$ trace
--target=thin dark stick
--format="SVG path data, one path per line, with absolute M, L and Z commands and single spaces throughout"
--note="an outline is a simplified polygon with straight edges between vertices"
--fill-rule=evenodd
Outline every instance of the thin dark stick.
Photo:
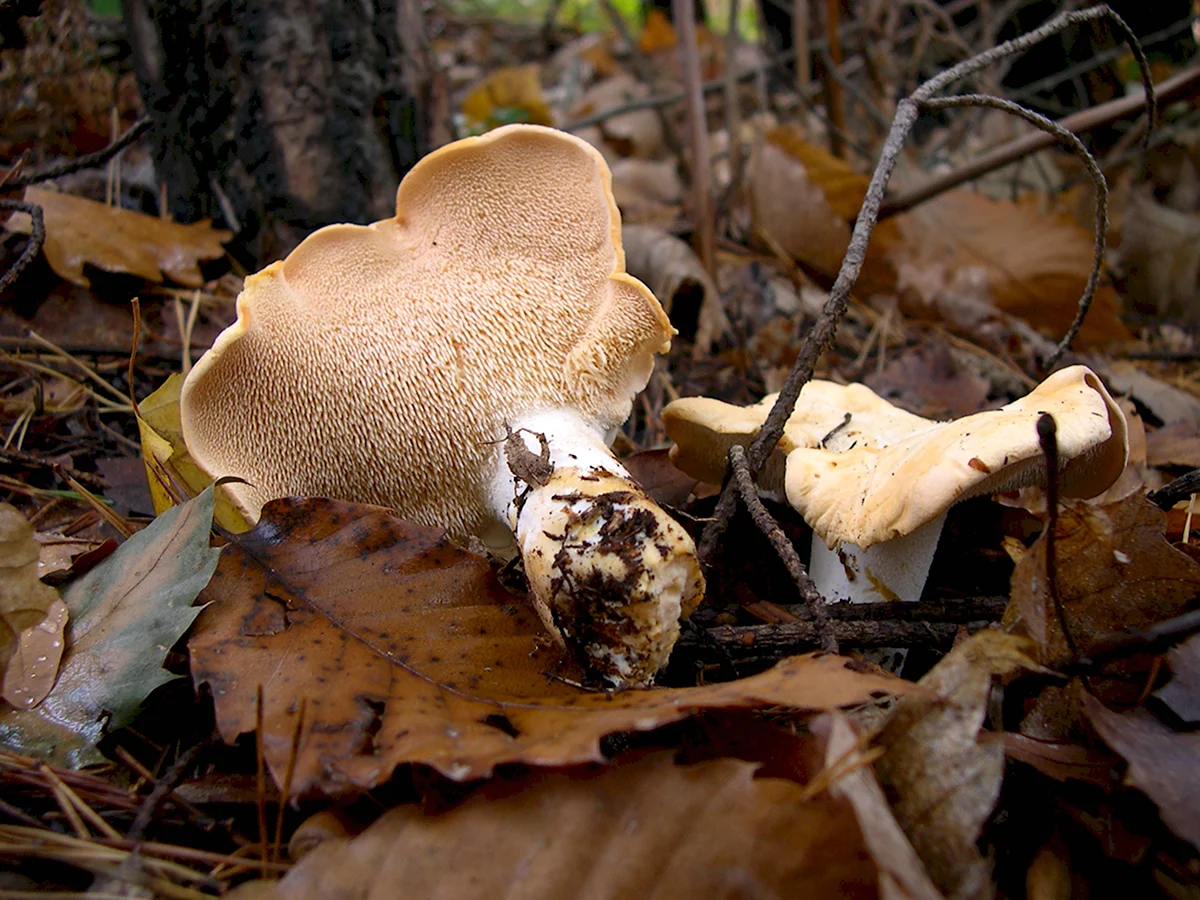
M 141 326 L 140 297 L 134 297 L 131 301 L 131 305 L 133 320 L 133 332 L 127 370 L 128 386 L 130 402 L 136 419 L 141 420 L 140 411 L 135 391 L 135 371 L 140 339 Z
M 125 839 L 135 842 L 139 842 L 145 830 L 157 814 L 159 809 L 182 779 L 187 770 L 195 761 L 198 755 L 208 747 L 209 741 L 201 741 L 181 753 L 164 774 L 156 780 L 154 787 L 146 797 L 137 813 Z
M 255 740 L 256 772 L 256 808 L 260 848 L 261 877 L 267 878 L 267 866 L 271 861 L 269 855 L 271 847 L 269 833 L 267 828 L 264 717 L 264 693 L 262 684 L 258 684 L 256 695 L 256 717 Z M 281 805 L 286 801 L 282 794 L 279 801 Z
M 1079 658 L 1078 648 L 1071 631 L 1058 587 L 1057 559 L 1058 481 L 1059 459 L 1056 421 L 1051 414 L 1043 413 L 1039 418 L 1036 426 L 1040 445 L 1045 460 L 1047 477 L 1046 492 L 1047 516 L 1044 530 L 1045 540 L 1047 589 L 1066 642 L 1073 658 Z
M 19 175 L 6 183 L 6 187 L 21 188 L 87 168 L 99 166 L 106 163 L 115 155 L 136 141 L 151 125 L 150 116 L 144 116 L 139 119 L 111 143 L 99 151 L 40 168 L 23 175 Z
M 1200 469 L 1196 469 L 1172 481 L 1162 488 L 1148 493 L 1147 499 L 1164 510 L 1170 510 L 1176 503 L 1200 492 Z
M 890 197 L 880 211 L 880 220 L 904 212 L 937 195 L 1053 145 L 1055 136 L 1046 131 L 1024 135 L 985 152 L 957 168 L 906 191 L 902 191 Z M 1093 108 L 1083 110 L 1058 120 L 1056 124 L 1074 134 L 1079 135 L 1127 117 L 1145 108 L 1149 95 L 1122 97 Z M 1153 95 L 1156 103 L 1164 104 L 1192 96 L 1200 83 L 1200 66 L 1193 66 L 1157 84 Z
M 729 453 L 733 481 L 740 497 L 755 524 L 770 542 L 787 569 L 818 629 L 822 649 L 831 653 L 838 653 L 838 644 L 826 608 L 826 600 L 815 587 L 793 545 L 759 499 L 756 487 L 747 467 L 744 448 L 736 444 Z
M 734 664 L 755 660 L 768 662 L 801 652 L 824 648 L 826 629 L 815 622 L 803 622 L 733 626 L 716 626 L 703 630 L 703 635 L 684 631 L 675 652 L 685 648 L 697 651 L 719 649 L 721 658 L 728 658 Z M 920 647 L 944 652 L 950 649 L 963 626 L 957 623 L 912 621 L 838 620 L 831 623 L 828 630 L 842 647 L 866 648 L 881 647 Z M 980 621 L 968 626 L 968 631 L 974 631 L 986 626 L 986 622 Z
M 1194 610 L 1156 624 L 1146 629 L 1130 633 L 1116 633 L 1100 637 L 1093 649 L 1086 658 L 1070 661 L 1056 668 L 1065 674 L 1076 674 L 1093 673 L 1099 665 L 1117 659 L 1137 654 L 1163 651 L 1200 631 L 1200 610 Z
M 0 199 L 0 208 L 27 213 L 31 218 L 31 228 L 29 238 L 17 259 L 7 272 L 0 276 L 0 291 L 5 290 L 19 275 L 38 253 L 45 241 L 45 231 L 44 214 L 42 208 L 35 204 L 16 200 Z
M 715 276 L 715 217 L 712 193 L 709 145 L 695 22 L 695 0 L 672 0 L 672 11 L 677 31 L 679 60 L 686 99 L 685 116 L 691 162 L 688 168 L 692 183 L 692 211 L 695 233 L 694 244 L 703 266 L 710 276 Z M 736 141 L 736 135 L 731 135 L 731 140 Z
M 890 131 L 882 149 L 840 269 L 823 309 L 799 354 L 767 419 L 747 449 L 747 463 L 752 477 L 756 477 L 777 444 L 802 388 L 811 378 L 817 360 L 832 343 L 854 284 L 861 271 L 872 231 L 877 220 L 887 186 L 906 138 L 924 105 L 944 88 L 989 66 L 1000 59 L 1011 56 L 1072 25 L 1105 17 L 1113 19 L 1123 34 L 1131 37 L 1128 26 L 1105 5 L 1062 13 L 1033 31 L 961 62 L 924 83 L 908 97 L 899 102 Z M 731 482 L 725 486 L 711 520 L 701 537 L 698 552 L 702 560 L 710 559 L 736 508 L 738 490 Z M 1155 120 L 1157 107 L 1152 98 L 1153 87 L 1146 69 L 1143 73 L 1151 122 Z M 1138 47 L 1134 55 L 1141 61 L 1145 56 Z
M 1096 191 L 1096 201 L 1094 213 L 1094 242 L 1092 266 L 1072 324 L 1049 358 L 1042 363 L 1043 372 L 1051 371 L 1076 337 L 1090 308 L 1099 282 L 1107 242 L 1108 226 L 1107 206 L 1108 196 L 1107 182 L 1095 159 L 1078 137 L 1049 118 L 1009 101 L 987 95 L 970 94 L 932 99 L 926 103 L 926 108 L 932 110 L 944 108 L 973 106 L 999 109 L 1021 118 L 1054 137 L 1078 156 L 1093 181 Z

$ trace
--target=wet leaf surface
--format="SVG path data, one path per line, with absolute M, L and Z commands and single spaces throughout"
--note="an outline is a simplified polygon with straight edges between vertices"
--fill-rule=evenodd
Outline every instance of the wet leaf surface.
M 67 613 L 57 591 L 39 580 L 39 546 L 35 540 L 34 529 L 17 509 L 7 504 L 0 504 L 0 674 L 3 680 L 2 697 L 5 702 L 18 709 L 28 709 L 40 703 L 51 689 L 63 651 L 63 630 L 66 624 Z
M 153 689 L 176 677 L 161 668 L 167 652 L 200 612 L 191 605 L 216 568 L 218 551 L 209 548 L 213 492 L 207 491 L 199 497 L 158 517 L 149 527 L 130 538 L 106 560 L 62 592 L 72 620 L 66 632 L 66 650 L 56 685 L 42 704 L 33 710 L 8 709 L 0 712 L 0 746 L 74 767 L 105 760 L 95 746 L 106 731 L 128 724 Z

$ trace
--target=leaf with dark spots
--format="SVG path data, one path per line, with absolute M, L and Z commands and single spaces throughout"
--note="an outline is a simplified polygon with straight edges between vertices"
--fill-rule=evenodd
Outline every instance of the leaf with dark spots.
M 500 587 L 487 560 L 450 545 L 442 531 L 401 522 L 382 509 L 333 501 L 288 499 L 268 504 L 259 527 L 237 538 L 223 551 L 219 578 L 201 599 L 209 603 L 190 643 L 195 682 L 210 686 L 220 733 L 228 741 L 255 728 L 257 688 L 263 687 L 264 754 L 278 781 L 286 769 L 302 697 L 307 701 L 292 785 L 293 793 L 340 792 L 377 785 L 402 763 L 425 763 L 460 781 L 488 775 L 499 764 L 564 765 L 601 760 L 600 739 L 614 732 L 653 729 L 706 708 L 773 706 L 818 710 L 862 702 L 874 694 L 915 690 L 901 680 L 854 672 L 837 656 L 799 656 L 750 679 L 698 688 L 631 691 L 615 695 L 582 692 L 569 684 L 581 674 L 544 631 L 532 609 Z M 278 586 L 296 606 L 279 634 L 248 635 L 242 630 L 249 611 Z M 365 558 L 337 536 L 365 527 L 379 549 Z M 380 698 L 379 715 L 366 714 L 361 697 Z M 402 609 L 396 596 L 412 597 Z

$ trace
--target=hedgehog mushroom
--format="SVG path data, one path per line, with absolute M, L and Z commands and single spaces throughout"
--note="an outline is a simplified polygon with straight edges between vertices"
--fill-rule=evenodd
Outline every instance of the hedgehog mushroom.
M 324 496 L 389 506 L 411 522 L 444 526 L 456 538 L 476 537 L 498 552 L 512 551 L 514 534 L 530 580 L 532 600 L 547 627 L 580 655 L 592 674 L 615 686 L 647 685 L 667 659 L 684 617 L 699 603 L 704 585 L 691 537 L 635 484 L 606 446 L 651 374 L 654 354 L 668 349 L 673 331 L 653 293 L 626 272 L 609 172 L 600 154 L 579 138 L 547 128 L 519 124 L 447 145 L 416 164 L 398 188 L 396 217 L 367 226 L 331 225 L 312 234 L 285 259 L 248 278 L 237 302 L 237 318 L 189 373 L 181 392 L 182 431 L 193 459 L 212 476 L 238 476 L 248 483 L 225 486 L 236 503 L 255 519 L 266 500 L 289 495 Z
M 919 600 L 949 506 L 966 499 L 1045 483 L 1045 466 L 1037 434 L 1037 419 L 1046 412 L 1056 420 L 1060 465 L 1058 484 L 1062 497 L 1092 497 L 1104 491 L 1122 473 L 1128 452 L 1127 425 L 1121 411 L 1092 370 L 1079 365 L 1056 372 L 1024 398 L 1001 408 L 946 422 L 928 420 L 896 408 L 864 386 L 812 381 L 803 390 L 775 453 L 762 472 L 761 487 L 780 492 L 814 530 L 810 574 L 826 599 L 859 601 Z M 664 410 L 664 425 L 676 444 L 671 457 L 690 476 L 719 483 L 725 467 L 721 457 L 734 442 L 748 444 L 769 413 L 774 396 L 742 409 L 703 397 L 675 401 Z

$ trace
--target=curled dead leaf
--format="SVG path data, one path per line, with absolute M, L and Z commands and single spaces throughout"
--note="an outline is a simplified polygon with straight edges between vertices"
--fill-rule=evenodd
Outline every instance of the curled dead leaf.
M 1195 763 L 1200 757 L 1200 733 L 1174 731 L 1143 708 L 1120 714 L 1109 710 L 1095 697 L 1087 695 L 1083 702 L 1088 717 L 1102 738 L 1129 763 L 1126 781 L 1147 794 L 1158 807 L 1164 822 L 1179 836 L 1200 851 L 1200 768 Z
M 630 225 L 623 228 L 622 238 L 626 256 L 626 270 L 650 288 L 679 329 L 684 332 L 682 317 L 696 322 L 691 335 L 696 356 L 707 353 L 713 344 L 731 325 L 721 304 L 721 295 L 718 287 L 690 246 L 675 236 L 660 229 L 638 225 Z
M 901 238 L 891 244 L 887 254 L 897 268 L 903 308 L 911 315 L 928 318 L 932 314 L 952 322 L 962 317 L 954 307 L 972 304 L 995 307 L 1057 337 L 1066 332 L 1075 316 L 1092 264 L 1095 237 L 1064 213 L 1044 212 L 1031 200 L 1013 202 L 992 199 L 962 188 L 941 195 L 894 219 Z M 1093 346 L 1109 341 L 1129 339 L 1131 335 L 1119 317 L 1119 302 L 1111 285 L 1101 283 L 1079 336 L 1082 343 Z
M 1004 764 L 1004 749 L 998 742 L 978 743 L 993 678 L 1038 667 L 1028 654 L 1033 648 L 1029 640 L 995 630 L 983 630 L 957 646 L 919 682 L 934 695 L 902 698 L 878 739 L 885 752 L 875 765 L 881 782 L 893 792 L 895 815 L 938 887 L 953 897 L 974 897 L 991 895 L 990 866 L 974 845 L 999 796 Z

